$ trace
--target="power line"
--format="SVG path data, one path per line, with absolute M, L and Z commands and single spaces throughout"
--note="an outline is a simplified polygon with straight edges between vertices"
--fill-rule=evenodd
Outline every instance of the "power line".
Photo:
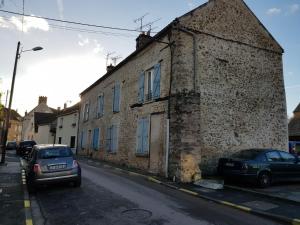
M 124 31 L 139 32 L 141 32 L 135 29 L 130 29 L 117 27 L 113 27 L 100 25 L 91 24 L 78 22 L 65 20 L 49 18 L 49 17 L 36 16 L 32 15 L 24 14 L 16 12 L 11 11 L 3 10 L 0 9 L 0 12 L 2 12 L 16 15 L 30 17 L 36 18 L 43 19 L 51 21 L 60 22 L 66 23 L 79 25 L 84 26 L 94 27 L 106 29 L 119 30 Z

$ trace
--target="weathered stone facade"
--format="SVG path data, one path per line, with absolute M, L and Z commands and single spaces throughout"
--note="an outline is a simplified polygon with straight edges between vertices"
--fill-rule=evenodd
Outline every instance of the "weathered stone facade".
M 94 105 L 91 115 L 96 115 L 95 102 L 99 93 L 104 93 L 105 99 L 105 109 L 104 116 L 99 119 L 91 118 L 85 122 L 81 121 L 79 130 L 91 130 L 96 126 L 103 127 L 101 135 L 105 135 L 105 128 L 115 122 L 119 127 L 118 151 L 114 154 L 107 153 L 103 148 L 96 152 L 92 152 L 93 156 L 157 173 L 163 174 L 168 166 L 169 177 L 175 177 L 184 182 L 189 182 L 200 178 L 201 174 L 209 174 L 214 173 L 218 159 L 241 149 L 257 147 L 287 149 L 287 130 L 286 107 L 282 62 L 282 49 L 242 0 L 210 0 L 209 2 L 175 20 L 157 35 L 141 49 L 139 49 L 81 94 L 81 101 L 82 105 L 89 101 Z M 160 100 L 137 105 L 139 74 L 159 62 L 161 63 Z M 153 116 L 160 115 L 160 127 L 157 141 L 152 140 L 155 134 L 150 133 L 150 148 L 149 155 L 141 157 L 136 154 L 138 119 L 145 116 Z M 121 85 L 121 109 L 119 113 L 112 113 L 112 87 L 117 80 Z M 167 133 L 167 123 L 171 132 Z M 164 159 L 168 153 L 168 162 Z M 102 140 L 104 145 L 104 136 Z

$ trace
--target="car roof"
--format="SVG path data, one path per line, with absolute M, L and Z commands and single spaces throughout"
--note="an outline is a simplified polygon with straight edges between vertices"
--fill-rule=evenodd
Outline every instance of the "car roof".
M 45 149 L 49 149 L 64 148 L 70 148 L 66 145 L 60 144 L 37 144 L 39 145 L 35 145 L 35 149 L 40 150 Z

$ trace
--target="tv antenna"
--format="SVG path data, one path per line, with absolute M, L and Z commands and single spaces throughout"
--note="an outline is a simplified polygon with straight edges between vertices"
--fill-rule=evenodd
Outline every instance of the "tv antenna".
M 106 55 L 106 66 L 108 66 L 108 63 L 110 56 L 114 54 L 116 52 L 108 52 Z
M 144 28 L 143 23 L 143 21 L 146 16 L 150 14 L 148 13 L 147 13 L 142 16 L 134 20 L 134 23 L 140 23 L 140 25 L 137 29 L 138 31 L 143 32 L 143 26 Z
M 119 59 L 123 57 L 120 56 L 114 56 L 116 57 L 111 57 L 112 62 L 113 60 L 113 65 L 116 66 L 118 58 Z

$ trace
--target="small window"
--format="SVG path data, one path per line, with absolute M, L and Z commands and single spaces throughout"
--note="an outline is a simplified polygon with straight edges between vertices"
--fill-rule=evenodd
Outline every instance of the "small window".
M 267 159 L 269 162 L 280 162 L 281 160 L 281 158 L 279 154 L 277 153 L 279 152 L 271 151 L 273 152 L 268 152 L 266 153 Z
M 288 153 L 284 152 L 279 152 L 279 153 L 282 158 L 284 162 L 295 162 L 296 159 L 295 156 L 292 155 Z
M 58 144 L 61 144 L 62 142 L 62 137 L 59 137 L 58 140 Z

